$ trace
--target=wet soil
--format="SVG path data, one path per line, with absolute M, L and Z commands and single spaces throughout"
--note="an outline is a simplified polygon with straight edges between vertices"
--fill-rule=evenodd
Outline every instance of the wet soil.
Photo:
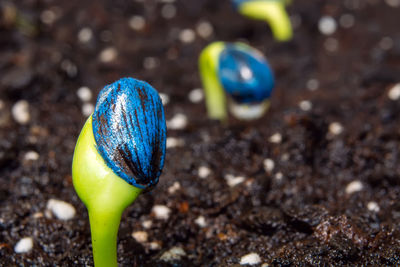
M 87 213 L 72 187 L 71 165 L 74 146 L 86 117 L 82 111 L 84 103 L 77 95 L 78 87 L 87 86 L 93 91 L 92 105 L 101 87 L 127 75 L 145 80 L 171 99 L 165 108 L 168 121 L 180 112 L 188 117 L 186 129 L 168 131 L 168 136 L 185 141 L 182 146 L 168 148 L 165 167 L 158 186 L 151 192 L 143 195 L 124 213 L 119 232 L 118 257 L 121 266 L 237 266 L 245 254 L 258 253 L 264 266 L 353 265 L 400 265 L 400 101 L 388 98 L 394 85 L 400 81 L 400 36 L 397 23 L 400 10 L 395 1 L 305 1 L 294 1 L 289 10 L 295 25 L 294 40 L 285 44 L 274 42 L 266 23 L 249 20 L 237 14 L 228 0 L 142 1 L 68 1 L 34 0 L 12 1 L 0 1 L 1 16 L 0 27 L 0 266 L 77 266 L 92 265 L 90 233 Z M 265 54 L 276 74 L 277 84 L 269 113 L 258 121 L 244 122 L 233 119 L 224 125 L 207 119 L 204 103 L 192 103 L 188 98 L 190 91 L 201 86 L 197 70 L 197 57 L 203 47 L 215 40 L 245 40 Z M 74 218 L 63 222 L 45 210 L 48 199 L 59 199 L 72 204 L 77 212 Z M 19 99 L 28 101 L 30 120 L 22 125 L 15 120 L 11 110 Z M 322 15 L 332 16 L 338 23 L 337 31 L 328 37 L 319 32 L 318 23 Z M 29 253 L 14 253 L 14 246 L 22 237 L 32 237 L 34 246 Z M 167 220 L 157 219 L 151 209 L 155 205 L 166 205 L 171 211 Z M 134 31 L 128 24 L 133 15 L 143 16 L 146 22 L 143 28 Z M 195 31 L 201 22 L 210 22 L 214 33 L 202 37 Z M 180 256 L 166 262 L 164 253 L 177 246 L 184 251 Z M 130 235 L 138 230 L 147 232 L 149 241 L 140 243 Z M 184 29 L 194 30 L 195 40 L 183 43 L 181 34 Z M 241 183 L 229 187 L 226 177 L 236 177 Z M 38 159 L 26 158 L 28 151 L 38 152 Z M 166 19 L 173 13 L 169 5 L 176 7 L 176 15 Z M 264 165 L 265 159 L 270 159 L 267 171 Z M 210 170 L 208 177 L 204 175 L 205 166 Z M 87 27 L 92 35 L 82 32 Z M 339 130 L 331 125 L 339 122 Z

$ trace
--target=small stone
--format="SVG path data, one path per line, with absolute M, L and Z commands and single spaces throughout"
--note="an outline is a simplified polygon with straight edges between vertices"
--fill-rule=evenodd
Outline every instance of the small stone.
M 166 143 L 166 147 L 167 149 L 172 148 L 179 147 L 183 147 L 185 143 L 184 140 L 185 139 L 172 137 L 167 137 Z
M 90 28 L 86 27 L 80 30 L 78 34 L 78 40 L 82 43 L 88 43 L 93 37 L 93 32 Z
M 283 179 L 283 175 L 282 172 L 279 172 L 275 174 L 275 178 L 278 182 L 279 181 Z
M 291 156 L 287 153 L 283 153 L 281 157 L 281 161 L 284 162 L 288 161 L 290 157 Z
M 69 203 L 60 200 L 54 199 L 50 199 L 47 203 L 47 210 L 51 211 L 56 217 L 57 218 L 61 220 L 69 220 L 73 218 L 75 216 L 76 212 L 74 207 Z
M 368 201 L 367 207 L 369 211 L 375 212 L 379 212 L 380 210 L 380 208 L 378 204 L 374 201 L 370 201 L 369 203 Z
M 207 21 L 203 21 L 199 23 L 196 28 L 196 31 L 199 36 L 205 39 L 209 38 L 213 33 L 213 27 L 211 23 Z
M 400 83 L 395 84 L 389 91 L 388 94 L 389 99 L 390 99 L 394 101 L 399 100 L 400 98 Z
M 203 228 L 207 226 L 207 224 L 204 216 L 200 216 L 196 218 L 195 222 L 199 227 Z
M 256 265 L 261 263 L 261 259 L 259 255 L 256 253 L 250 253 L 246 255 L 242 257 L 241 257 L 240 261 L 240 265 Z
M 159 62 L 158 58 L 154 57 L 146 57 L 143 62 L 143 67 L 148 70 L 150 70 L 154 69 L 159 66 Z
M 182 257 L 186 256 L 186 253 L 182 248 L 178 247 L 174 247 L 169 250 L 165 252 L 161 255 L 160 260 L 168 262 L 177 261 L 181 260 Z
M 24 125 L 28 123 L 30 121 L 29 104 L 26 100 L 20 100 L 14 104 L 11 111 L 13 117 L 16 122 L 22 125 Z
M 57 17 L 54 11 L 50 10 L 45 10 L 41 13 L 40 17 L 41 21 L 45 24 L 51 25 L 52 24 L 53 24 Z
M 282 135 L 279 133 L 275 133 L 274 135 L 270 136 L 269 141 L 269 142 L 273 143 L 278 144 L 282 142 Z
M 92 98 L 92 94 L 91 90 L 87 87 L 85 86 L 81 86 L 77 91 L 77 95 L 80 99 L 81 101 L 86 102 L 90 101 Z
M 142 224 L 143 228 L 148 229 L 150 229 L 152 226 L 152 221 L 150 220 L 146 220 L 142 222 Z
M 355 23 L 355 19 L 353 15 L 349 14 L 343 14 L 340 18 L 339 20 L 339 24 L 344 28 L 349 28 L 353 27 Z
M 389 50 L 393 47 L 394 43 L 393 39 L 389 37 L 384 37 L 380 40 L 379 45 L 379 47 L 383 50 Z
M 149 244 L 149 248 L 152 250 L 160 250 L 161 248 L 160 242 L 152 241 L 154 242 L 150 242 Z
M 92 103 L 84 103 L 82 107 L 82 114 L 86 117 L 90 116 L 94 111 L 95 107 Z
M 146 243 L 148 239 L 148 235 L 147 232 L 143 231 L 137 231 L 132 233 L 132 237 L 139 243 Z
M 113 47 L 109 47 L 103 50 L 102 50 L 99 56 L 100 61 L 104 63 L 109 63 L 113 61 L 117 58 L 118 55 L 118 51 Z
M 78 72 L 78 68 L 77 67 L 72 61 L 68 59 L 63 59 L 60 65 L 60 67 L 68 76 L 72 78 L 76 76 Z
M 319 81 L 316 79 L 311 79 L 307 81 L 306 86 L 308 90 L 313 91 L 317 90 L 319 87 Z
M 332 122 L 329 126 L 329 133 L 333 135 L 338 135 L 342 133 L 343 131 L 343 126 L 338 122 Z
M 141 16 L 132 16 L 129 20 L 129 27 L 134 30 L 137 31 L 143 30 L 146 24 L 146 23 L 145 19 Z
M 206 166 L 200 166 L 198 170 L 198 176 L 203 179 L 207 178 L 211 173 L 211 169 Z
M 339 44 L 339 43 L 336 38 L 330 37 L 325 40 L 324 45 L 325 49 L 329 52 L 334 52 L 338 50 Z
M 235 176 L 230 174 L 226 174 L 228 175 L 225 175 L 225 179 L 227 183 L 230 187 L 234 187 L 239 184 L 243 183 L 245 180 L 246 179 L 242 176 Z
M 179 39 L 184 43 L 192 43 L 195 39 L 195 34 L 193 30 L 191 29 L 185 29 L 181 31 L 179 35 Z
M 166 19 L 171 19 L 175 17 L 177 12 L 175 5 L 171 4 L 165 4 L 161 9 L 161 16 Z
M 164 93 L 159 93 L 159 95 L 161 99 L 163 105 L 165 106 L 170 102 L 170 98 L 168 94 Z
M 43 218 L 44 214 L 41 212 L 37 212 L 35 213 L 34 213 L 32 217 L 35 219 Z
M 157 219 L 166 220 L 169 218 L 171 211 L 167 206 L 163 205 L 155 205 L 154 207 L 153 205 L 152 211 Z
M 385 0 L 386 4 L 391 7 L 396 8 L 396 7 L 400 7 L 400 0 Z
M 32 250 L 33 246 L 33 239 L 30 237 L 25 237 L 18 241 L 14 248 L 15 253 L 26 253 Z
M 311 102 L 307 100 L 304 100 L 300 102 L 299 105 L 300 109 L 304 111 L 310 111 L 312 108 L 312 104 Z
M 334 18 L 330 16 L 324 16 L 320 18 L 318 25 L 319 30 L 322 34 L 326 35 L 330 35 L 334 33 L 335 33 L 337 26 L 336 22 Z
M 185 114 L 181 113 L 177 113 L 171 120 L 167 121 L 167 128 L 173 130 L 181 130 L 187 127 L 187 117 Z
M 197 89 L 193 89 L 189 94 L 188 96 L 189 100 L 193 103 L 200 103 L 204 98 L 204 94 L 202 89 L 198 88 Z
M 180 183 L 178 182 L 174 182 L 174 184 L 168 188 L 169 195 L 170 194 L 172 194 L 179 190 L 181 187 Z
M 346 194 L 353 194 L 353 193 L 361 191 L 363 189 L 363 185 L 360 180 L 356 180 L 354 181 L 353 181 L 347 185 L 345 190 Z
M 24 156 L 24 160 L 27 161 L 35 161 L 39 159 L 39 154 L 35 151 L 28 151 Z
M 271 159 L 268 158 L 264 160 L 263 163 L 265 171 L 269 173 L 272 172 L 273 168 L 274 170 L 275 165 L 274 161 Z

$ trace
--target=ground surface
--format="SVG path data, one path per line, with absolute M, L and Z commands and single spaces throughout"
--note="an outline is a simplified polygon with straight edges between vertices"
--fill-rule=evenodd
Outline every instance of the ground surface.
M 146 80 L 171 99 L 165 107 L 168 121 L 180 112 L 187 116 L 189 124 L 183 129 L 170 129 L 167 135 L 182 145 L 168 148 L 166 165 L 158 187 L 150 193 L 143 195 L 124 213 L 119 233 L 118 255 L 121 266 L 239 266 L 242 257 L 250 253 L 258 254 L 262 263 L 281 266 L 296 265 L 400 265 L 400 101 L 393 86 L 400 81 L 400 36 L 398 28 L 398 0 L 294 1 L 289 10 L 295 24 L 295 38 L 285 45 L 274 42 L 265 23 L 245 19 L 237 14 L 227 0 L 157 1 L 67 1 L 35 0 L 1 1 L 0 48 L 0 266 L 80 266 L 92 264 L 89 225 L 85 208 L 76 195 L 72 186 L 71 167 L 74 145 L 91 106 L 77 96 L 78 87 L 87 86 L 93 91 L 92 105 L 101 87 L 125 75 Z M 225 126 L 207 119 L 203 102 L 193 104 L 187 97 L 193 89 L 201 87 L 197 71 L 197 55 L 206 44 L 215 40 L 235 41 L 246 40 L 266 54 L 276 74 L 277 84 L 269 113 L 262 119 L 249 123 L 232 120 Z M 78 213 L 71 219 L 63 222 L 45 208 L 50 199 L 63 200 L 73 205 Z M 336 32 L 326 37 L 318 30 L 318 22 L 323 15 L 333 16 L 338 25 Z M 13 248 L 22 237 L 32 237 L 33 247 L 28 253 L 16 254 Z M 152 209 L 154 205 L 165 205 L 171 210 L 168 220 L 158 219 Z M 148 234 L 148 242 L 138 242 L 131 235 L 139 230 Z M 28 103 L 29 117 L 15 106 L 22 99 L 22 108 Z M 140 19 L 129 20 L 135 15 L 144 16 L 145 26 Z M 168 250 L 176 260 L 165 260 Z M 234 187 L 227 184 L 232 180 L 239 182 Z M 210 34 L 207 22 L 211 23 L 214 31 Z

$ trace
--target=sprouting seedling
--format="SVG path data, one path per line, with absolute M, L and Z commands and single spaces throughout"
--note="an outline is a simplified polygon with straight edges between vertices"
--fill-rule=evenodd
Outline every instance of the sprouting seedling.
M 286 11 L 285 6 L 287 4 L 289 4 L 290 0 L 232 0 L 233 3 L 238 12 L 245 16 L 253 19 L 262 20 L 266 21 L 270 26 L 274 36 L 277 41 L 289 41 L 292 37 L 292 29 L 290 19 Z
M 75 149 L 72 168 L 73 174 L 73 184 L 78 195 L 88 209 L 91 231 L 94 261 L 96 267 L 110 267 L 117 266 L 117 235 L 121 216 L 126 207 L 130 205 L 143 190 L 149 190 L 157 184 L 164 164 L 166 140 L 166 126 L 163 107 L 157 91 L 145 82 L 129 78 L 123 78 L 103 88 L 98 97 L 94 113 L 87 120 L 78 139 Z
M 205 92 L 208 114 L 211 119 L 215 119 L 223 121 L 227 118 L 227 111 L 226 96 L 228 96 L 230 109 L 234 116 L 240 119 L 255 119 L 260 117 L 265 113 L 269 106 L 269 101 L 274 85 L 274 76 L 264 56 L 257 50 L 243 43 L 232 43 L 216 42 L 207 46 L 200 54 L 199 63 L 200 74 Z

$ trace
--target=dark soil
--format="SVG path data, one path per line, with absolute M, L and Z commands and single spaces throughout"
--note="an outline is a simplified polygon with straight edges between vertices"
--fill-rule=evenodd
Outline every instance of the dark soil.
M 169 130 L 168 137 L 183 138 L 186 145 L 168 149 L 165 167 L 158 186 L 151 192 L 143 195 L 124 213 L 119 233 L 118 257 L 121 266 L 228 266 L 239 265 L 241 257 L 252 252 L 257 253 L 264 263 L 277 266 L 334 265 L 400 265 L 400 101 L 388 99 L 388 92 L 400 78 L 400 43 L 399 20 L 400 9 L 378 0 L 316 1 L 294 0 L 288 11 L 300 24 L 296 27 L 294 41 L 284 44 L 274 42 L 266 23 L 246 19 L 235 12 L 228 0 L 181 0 L 172 4 L 178 9 L 175 18 L 167 19 L 160 16 L 164 1 L 103 1 L 2 0 L 0 4 L 1 13 L 0 38 L 0 266 L 77 266 L 92 265 L 90 231 L 86 209 L 74 192 L 71 175 L 71 165 L 74 146 L 85 119 L 81 111 L 83 103 L 76 94 L 78 87 L 87 86 L 93 90 L 92 104 L 101 88 L 121 77 L 130 76 L 147 81 L 160 91 L 170 96 L 170 102 L 165 108 L 168 121 L 178 112 L 188 115 L 189 123 L 185 130 Z M 201 87 L 196 65 L 199 53 L 209 42 L 217 40 L 231 41 L 246 40 L 265 54 L 276 73 L 277 84 L 269 113 L 260 120 L 248 123 L 232 119 L 225 126 L 207 119 L 204 103 L 192 104 L 187 97 L 192 89 Z M 356 23 L 350 29 L 338 25 L 337 31 L 327 38 L 318 31 L 318 21 L 322 15 L 330 15 L 338 21 L 344 13 L 353 15 Z M 54 198 L 71 203 L 78 211 L 73 219 L 64 222 L 46 212 L 46 202 Z M 196 37 L 193 43 L 184 43 L 178 39 L 181 29 L 195 29 L 200 21 L 208 21 L 214 26 L 214 34 L 208 38 Z M 29 102 L 30 121 L 24 126 L 14 120 L 11 110 L 14 104 L 21 99 Z M 16 254 L 13 247 L 22 237 L 33 237 L 33 248 L 29 253 Z M 171 262 L 162 261 L 160 255 L 174 247 L 181 247 L 186 255 Z M 151 207 L 157 204 L 168 206 L 172 211 L 168 220 L 156 219 Z M 141 15 L 147 20 L 144 29 L 135 31 L 127 24 L 132 15 Z M 114 61 L 103 63 L 98 56 L 106 47 L 115 47 L 118 53 Z M 78 33 L 85 26 L 93 31 L 93 37 L 86 44 L 78 40 Z M 245 182 L 229 187 L 224 177 L 228 174 L 245 177 Z M 130 235 L 136 231 L 147 231 L 148 243 L 139 243 Z M 336 136 L 329 132 L 331 122 L 340 122 L 344 131 Z M 362 189 L 356 192 L 345 192 L 352 181 L 361 181 Z M 198 168 L 208 166 L 212 171 L 206 179 L 198 178 Z M 267 157 L 274 161 L 276 167 L 267 173 L 262 163 Z M 143 63 L 148 56 L 156 58 L 154 68 L 144 68 Z M 303 99 L 312 102 L 312 110 L 305 111 L 298 106 Z M 24 159 L 27 151 L 36 151 L 40 158 L 35 161 Z M 319 88 L 313 91 L 306 88 L 310 79 L 319 80 Z M 273 143 L 268 140 L 275 132 L 282 135 L 282 143 Z M 207 225 L 202 228 L 194 221 L 202 215 Z M 168 190 L 175 182 L 180 183 L 174 193 Z M 149 229 L 144 228 L 143 221 L 153 222 Z M 156 242 L 160 248 L 151 248 L 150 242 Z

